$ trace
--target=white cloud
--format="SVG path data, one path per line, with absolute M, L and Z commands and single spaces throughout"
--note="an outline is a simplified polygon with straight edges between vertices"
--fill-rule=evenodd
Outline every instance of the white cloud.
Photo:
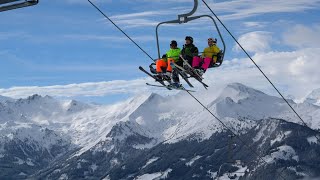
M 176 19 L 178 14 L 182 14 L 191 11 L 193 2 L 189 0 L 181 0 L 177 1 L 167 0 L 164 1 L 160 0 L 149 1 L 145 0 L 136 0 L 134 1 L 121 1 L 121 3 L 128 3 L 129 9 L 122 14 L 112 15 L 110 17 L 113 21 L 123 29 L 135 28 L 142 30 L 142 28 L 154 28 L 159 22 L 163 21 Z M 249 0 L 238 0 L 218 2 L 207 1 L 206 1 L 214 11 L 218 13 L 223 21 L 232 20 L 236 20 L 259 15 L 264 15 L 268 13 L 291 12 L 299 12 L 310 9 L 314 9 L 320 6 L 320 0 L 298 0 L 300 1 L 284 0 L 280 1 L 276 0 L 261 0 L 258 2 L 253 2 Z M 209 27 L 207 21 L 195 21 L 198 22 L 187 29 L 189 30 L 200 29 L 205 30 Z M 212 14 L 200 0 L 198 9 L 195 15 L 204 14 Z M 244 25 L 247 26 L 260 28 L 265 26 L 265 22 L 249 22 Z M 87 0 L 80 1 L 76 0 L 68 0 L 69 3 L 88 3 Z M 141 7 L 138 12 L 132 12 L 132 9 L 139 6 Z M 117 7 L 117 2 L 113 1 L 115 7 Z M 107 20 L 102 18 L 99 20 L 104 22 Z M 122 8 L 119 4 L 119 10 Z M 185 29 L 175 26 L 183 30 Z M 113 26 L 110 23 L 108 25 Z M 104 2 L 102 1 L 97 1 L 98 2 Z M 199 29 L 199 27 L 204 27 Z
M 73 4 L 87 4 L 89 3 L 88 0 L 65 0 L 66 3 Z M 92 0 L 90 1 L 96 4 L 109 3 L 110 3 L 113 1 L 111 0 Z
M 316 9 L 320 7 L 320 0 L 297 0 L 299 1 L 285 0 L 280 1 L 278 0 L 261 0 L 258 2 L 253 2 L 250 0 L 234 0 L 232 1 L 216 2 L 212 3 L 211 1 L 205 1 L 213 10 L 219 14 L 224 13 L 219 17 L 224 20 L 236 20 L 250 17 L 260 15 L 264 15 L 268 13 L 286 13 L 299 12 L 304 11 L 310 9 Z M 149 10 L 136 13 L 130 13 L 122 14 L 111 16 L 111 19 L 114 19 L 117 23 L 121 23 L 123 25 L 127 28 L 133 28 L 140 27 L 153 26 L 160 22 L 149 18 L 157 16 L 158 17 L 166 17 L 174 15 L 182 14 L 188 12 L 192 9 L 192 3 L 188 6 L 184 5 L 182 8 L 182 2 L 191 2 L 188 0 L 174 1 L 175 5 L 173 6 L 171 1 L 146 1 L 142 0 L 137 2 L 153 3 L 153 7 L 160 7 L 160 5 L 167 4 L 167 8 L 162 6 L 155 11 L 151 11 Z M 197 15 L 202 14 L 212 14 L 203 3 L 199 0 L 199 6 L 196 13 Z M 171 20 L 175 18 L 166 18 L 164 19 Z M 259 26 L 264 26 L 260 22 Z M 166 11 L 162 9 L 166 8 Z M 253 25 L 252 23 L 247 25 Z
M 270 50 L 270 44 L 272 40 L 272 38 L 271 33 L 267 32 L 259 31 L 255 31 L 257 32 L 251 32 L 240 36 L 238 40 L 239 42 L 243 47 L 245 49 L 249 52 L 265 52 L 269 50 Z M 239 46 L 236 44 L 233 49 L 233 50 L 238 52 L 241 50 Z
M 310 91 L 319 87 L 320 81 L 320 73 L 317 67 L 318 62 L 317 57 L 319 56 L 320 48 L 314 49 L 305 49 L 297 51 L 287 52 L 277 52 L 259 53 L 252 57 L 276 86 L 286 95 L 292 94 L 293 95 L 300 98 L 304 96 Z M 247 60 L 239 60 L 236 62 L 227 63 L 220 73 L 214 74 L 211 77 L 216 77 L 215 80 L 218 81 L 222 80 L 228 82 L 233 81 L 252 85 L 253 87 L 257 86 L 265 91 L 275 94 L 275 92 L 269 83 L 256 68 L 255 68 L 250 60 L 246 59 Z M 223 80 L 218 78 L 223 75 Z M 231 67 L 233 69 L 224 69 Z
M 115 21 L 118 25 L 121 25 L 123 29 L 139 27 L 155 27 L 158 23 L 158 22 L 146 19 L 138 18 L 134 19 L 123 19 Z
M 128 38 L 124 36 L 119 36 L 121 37 L 115 36 L 104 35 L 86 34 L 67 34 L 69 35 L 64 35 L 63 38 L 74 40 L 85 41 L 97 41 L 116 42 L 122 42 L 126 43 L 128 42 Z M 155 39 L 155 37 L 150 35 L 143 35 L 141 36 L 132 36 L 130 37 L 134 40 L 139 40 L 139 42 L 143 42 L 154 41 Z
M 105 82 L 91 82 L 75 84 L 60 85 L 46 86 L 29 86 L 13 87 L 5 89 L 0 89 L 0 95 L 15 98 L 24 98 L 36 94 L 43 95 L 43 96 L 47 95 L 57 97 L 68 97 L 66 98 L 75 97 L 92 97 L 107 96 L 119 94 L 140 94 L 152 92 L 161 92 L 167 94 L 177 93 L 177 91 L 166 91 L 165 88 L 158 88 L 150 87 L 145 84 L 146 82 L 153 83 L 153 79 L 149 78 L 140 78 L 142 79 L 126 80 L 117 80 Z
M 280 90 L 285 96 L 290 94 L 298 98 L 302 98 L 308 94 L 314 89 L 319 88 L 320 80 L 320 73 L 318 70 L 318 60 L 320 48 L 314 48 L 312 49 L 302 49 L 298 51 L 286 52 L 277 52 L 259 53 L 252 57 L 272 81 Z M 169 91 L 164 88 L 148 87 L 144 82 L 155 83 L 151 78 L 143 78 L 133 80 L 118 80 L 106 82 L 93 82 L 77 84 L 61 85 L 38 87 L 39 86 L 23 87 L 14 87 L 6 89 L 0 89 L 0 95 L 16 98 L 25 97 L 37 93 L 37 94 L 54 96 L 59 97 L 100 96 L 106 96 L 118 94 L 137 94 L 153 92 L 164 94 L 173 94 L 179 91 Z M 265 78 L 261 74 L 252 64 L 249 59 L 234 59 L 226 62 L 219 68 L 209 70 L 205 75 L 205 81 L 210 87 L 207 92 L 196 80 L 191 81 L 195 86 L 198 95 L 204 97 L 206 93 L 213 90 L 219 93 L 225 85 L 234 82 L 239 82 L 245 84 L 272 94 L 277 95 Z
M 88 96 L 105 96 L 115 94 L 134 93 L 138 90 L 144 89 L 144 85 L 145 79 L 138 79 L 130 81 L 118 80 L 106 82 L 92 82 L 76 84 L 45 86 L 41 87 L 37 86 L 21 87 L 14 87 L 6 89 L 0 89 L 0 95 L 16 98 L 20 98 L 29 96 L 33 94 L 47 95 L 59 97 L 65 97 Z
M 234 0 L 232 1 L 227 1 L 219 3 L 210 3 L 209 5 L 217 11 L 220 12 L 229 12 L 230 14 L 220 17 L 226 20 L 235 20 L 268 13 L 293 12 L 299 12 L 310 9 L 315 9 L 319 8 L 320 4 L 320 0 L 298 0 L 294 1 L 290 0 L 260 0 L 257 2 L 253 2 L 250 0 Z M 208 1 L 205 2 L 209 3 Z
M 261 22 L 249 21 L 251 22 L 246 22 L 242 23 L 245 24 L 243 25 L 249 28 L 263 28 L 264 27 L 269 23 L 265 22 Z
M 126 19 L 132 19 L 144 17 L 157 16 L 167 14 L 173 13 L 170 11 L 162 10 L 160 11 L 145 11 L 137 13 L 131 13 L 118 15 L 112 16 L 109 18 L 117 20 Z
M 303 25 L 297 25 L 291 28 L 284 34 L 284 39 L 283 37 L 284 43 L 286 43 L 288 45 L 299 48 L 314 47 L 320 47 L 320 35 L 319 37 L 320 31 L 320 24 L 308 27 Z

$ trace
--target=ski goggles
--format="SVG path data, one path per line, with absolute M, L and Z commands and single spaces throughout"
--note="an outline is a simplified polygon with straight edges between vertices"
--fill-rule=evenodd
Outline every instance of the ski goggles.
M 208 42 L 211 42 L 216 43 L 216 39 L 210 38 L 208 38 Z

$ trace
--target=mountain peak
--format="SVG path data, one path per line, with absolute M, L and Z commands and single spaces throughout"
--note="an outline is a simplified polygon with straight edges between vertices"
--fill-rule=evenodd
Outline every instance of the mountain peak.
M 311 92 L 308 96 L 308 97 L 313 99 L 320 98 L 320 88 L 318 89 L 316 89 Z
M 34 94 L 30 96 L 25 99 L 21 98 L 20 97 L 19 101 L 23 101 L 26 100 L 30 102 L 31 101 L 35 101 L 43 99 L 44 100 L 52 100 L 54 99 L 50 96 L 46 95 L 47 96 L 42 96 L 38 94 Z
M 226 91 L 226 89 L 230 89 L 230 88 L 240 92 L 247 92 L 245 93 L 251 92 L 258 93 L 262 93 L 262 92 L 252 88 L 240 83 L 230 83 L 232 84 L 228 84 L 225 89 Z
M 91 106 L 88 104 L 83 103 L 75 100 L 71 100 L 68 104 L 67 102 L 66 108 L 68 112 L 76 112 L 86 109 L 90 108 Z
M 232 99 L 233 101 L 237 102 L 242 99 L 245 99 L 249 97 L 260 96 L 266 96 L 266 94 L 258 90 L 251 88 L 240 83 L 232 83 L 228 85 L 224 88 L 218 99 L 223 99 L 227 98 L 227 97 Z
M 8 97 L 2 96 L 0 94 L 0 103 L 4 103 L 8 101 L 14 101 L 14 99 Z
M 305 100 L 305 102 L 312 103 L 310 104 L 320 105 L 320 89 L 316 89 L 314 90 L 309 94 Z
M 144 104 L 149 104 L 149 103 L 153 104 L 159 102 L 159 100 L 163 98 L 161 95 L 154 93 L 147 93 L 149 94 L 144 94 L 134 97 L 131 101 L 131 103 L 139 104 L 139 106 L 143 105 Z

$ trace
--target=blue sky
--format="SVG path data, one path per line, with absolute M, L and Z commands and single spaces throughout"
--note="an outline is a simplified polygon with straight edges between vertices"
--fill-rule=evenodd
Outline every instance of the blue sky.
M 144 81 L 145 75 L 138 70 L 139 64 L 146 67 L 151 61 L 108 21 L 85 0 L 70 0 L 58 1 L 40 0 L 40 3 L 36 6 L 1 13 L 0 30 L 0 94 L 17 98 L 30 95 L 33 93 L 46 94 L 59 97 L 70 97 L 79 99 L 106 103 L 113 102 L 139 92 L 153 92 L 154 88 L 144 88 Z M 302 54 L 301 49 L 307 48 L 313 53 L 318 53 L 320 28 L 319 15 L 320 0 L 314 0 L 272 0 L 250 1 L 246 0 L 220 1 L 206 0 L 239 40 L 244 44 L 250 54 L 258 58 L 267 54 L 282 59 L 284 55 L 289 59 L 278 65 L 276 60 L 274 66 L 270 66 L 267 58 L 259 61 L 265 66 L 265 70 L 278 81 L 277 77 L 285 75 L 289 77 L 299 72 L 306 76 L 300 83 L 304 83 L 305 79 L 313 78 L 317 75 L 312 67 L 306 66 L 302 69 L 294 64 L 306 56 L 316 57 L 318 55 Z M 106 0 L 96 0 L 97 5 L 121 27 L 143 48 L 156 59 L 155 27 L 158 22 L 176 19 L 178 14 L 189 12 L 192 8 L 193 0 L 157 0 L 153 1 L 141 0 L 120 0 L 116 1 Z M 176 39 L 181 47 L 187 34 L 194 37 L 196 45 L 202 50 L 206 45 L 206 38 L 217 36 L 217 32 L 212 30 L 213 26 L 209 20 L 205 19 L 193 23 L 174 26 L 164 26 L 160 28 L 161 49 L 163 53 L 168 48 L 169 40 Z M 222 30 L 227 46 L 226 60 L 231 62 L 223 69 L 226 73 L 237 67 L 245 66 L 246 56 L 238 49 L 226 31 Z M 303 91 L 312 91 L 318 81 L 317 77 L 307 89 L 301 89 L 287 93 L 303 97 Z M 294 84 L 290 78 L 279 82 L 284 91 L 290 89 Z M 200 0 L 197 15 L 210 13 Z M 288 71 L 274 74 L 273 67 L 282 64 Z M 249 84 L 264 89 L 269 89 L 263 83 L 251 80 Z M 285 53 L 296 54 L 292 57 Z M 139 89 L 131 92 L 131 88 Z M 122 83 L 127 81 L 128 85 Z M 90 87 L 85 86 L 90 83 Z

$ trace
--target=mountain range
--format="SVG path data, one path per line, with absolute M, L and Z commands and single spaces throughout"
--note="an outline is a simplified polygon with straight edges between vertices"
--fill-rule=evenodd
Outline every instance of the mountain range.
M 122 102 L 111 105 L 102 105 L 88 104 L 73 100 L 69 101 L 61 101 L 48 96 L 34 95 L 24 99 L 13 99 L 0 96 L 0 179 L 156 179 L 284 179 L 313 178 L 320 177 L 320 157 L 319 138 L 320 120 L 319 91 L 312 92 L 303 103 L 296 103 L 292 100 L 287 100 L 300 115 L 307 125 L 305 126 L 281 98 L 269 95 L 257 90 L 238 83 L 227 85 L 220 94 L 208 91 L 204 93 L 200 92 L 193 95 L 206 102 L 207 108 L 223 122 L 224 126 L 186 93 L 182 91 L 176 95 L 164 97 L 153 93 L 134 97 Z

